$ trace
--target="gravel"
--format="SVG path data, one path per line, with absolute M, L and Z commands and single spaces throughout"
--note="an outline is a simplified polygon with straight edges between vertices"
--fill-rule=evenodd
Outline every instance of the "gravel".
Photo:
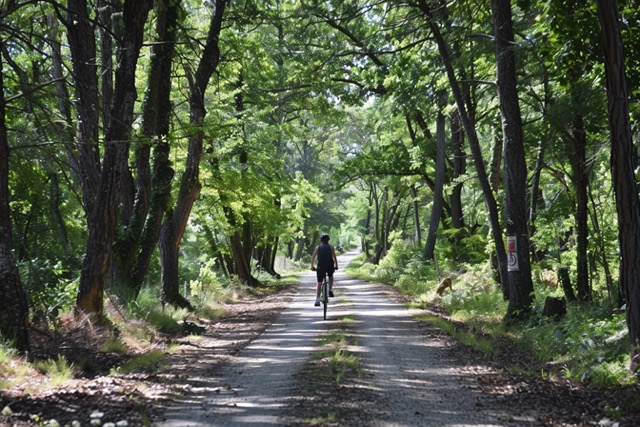
M 476 370 L 470 369 L 467 361 L 455 356 L 462 348 L 440 331 L 414 320 L 410 311 L 401 303 L 392 299 L 393 294 L 387 287 L 350 279 L 340 269 L 335 276 L 335 298 L 331 300 L 327 321 L 322 320 L 322 310 L 312 306 L 315 292 L 313 273 L 302 275 L 300 285 L 289 303 L 268 328 L 198 388 L 176 400 L 164 414 L 164 420 L 154 425 L 165 427 L 192 426 L 228 426 L 239 425 L 249 427 L 283 425 L 450 426 L 543 425 L 537 422 L 535 410 L 515 414 L 506 404 L 493 405 L 478 384 Z M 313 374 L 323 366 L 311 356 L 320 349 L 319 336 L 333 330 L 345 330 L 352 344 L 344 348 L 358 360 L 358 371 L 339 384 L 332 378 Z M 340 265 L 346 265 L 354 253 L 341 256 Z

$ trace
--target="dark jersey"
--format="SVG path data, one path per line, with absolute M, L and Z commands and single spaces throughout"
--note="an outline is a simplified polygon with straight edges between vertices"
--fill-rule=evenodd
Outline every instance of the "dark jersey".
M 317 267 L 316 271 L 318 283 L 322 281 L 327 272 L 332 277 L 335 270 L 334 265 L 331 246 L 325 243 L 321 243 L 317 248 Z
M 332 270 L 334 266 L 333 258 L 331 248 L 329 244 L 325 244 L 323 243 L 318 246 L 317 260 L 317 264 L 318 268 L 322 268 L 326 270 Z

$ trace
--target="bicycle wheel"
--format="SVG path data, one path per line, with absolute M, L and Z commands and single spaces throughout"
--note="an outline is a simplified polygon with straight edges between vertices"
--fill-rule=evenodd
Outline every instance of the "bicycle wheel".
M 324 320 L 326 320 L 327 316 L 327 311 L 329 296 L 329 283 L 326 274 L 323 282 L 322 297 L 323 308 L 324 314 Z

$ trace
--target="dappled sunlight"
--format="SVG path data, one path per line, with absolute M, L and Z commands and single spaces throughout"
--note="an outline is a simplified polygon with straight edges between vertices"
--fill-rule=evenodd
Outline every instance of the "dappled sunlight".
M 416 323 L 404 306 L 387 298 L 387 292 L 373 284 L 347 279 L 341 271 L 336 272 L 334 286 L 336 297 L 330 300 L 327 321 L 323 320 L 321 309 L 313 306 L 315 295 L 315 275 L 303 274 L 297 293 L 289 305 L 266 331 L 243 350 L 233 354 L 220 377 L 200 378 L 192 382 L 187 394 L 173 400 L 174 404 L 166 414 L 166 421 L 159 426 L 281 426 L 286 409 L 300 402 L 301 397 L 296 394 L 296 377 L 314 353 L 321 349 L 318 339 L 322 333 L 343 324 L 348 324 L 351 341 L 340 346 L 358 358 L 364 377 L 349 384 L 349 389 L 378 394 L 385 407 L 370 416 L 366 425 L 379 426 L 438 425 L 456 426 L 502 425 L 485 421 L 498 418 L 501 414 L 484 414 L 481 418 L 475 413 L 479 389 L 470 373 L 448 367 L 450 353 L 441 339 L 431 339 Z M 194 358 L 197 353 L 206 361 L 207 356 L 194 348 Z M 337 403 L 348 410 L 350 401 Z

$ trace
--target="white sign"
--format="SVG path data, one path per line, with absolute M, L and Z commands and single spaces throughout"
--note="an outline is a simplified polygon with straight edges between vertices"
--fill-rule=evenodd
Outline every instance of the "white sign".
M 507 263 L 508 271 L 519 271 L 519 266 L 517 252 L 517 243 L 516 236 L 507 236 Z

